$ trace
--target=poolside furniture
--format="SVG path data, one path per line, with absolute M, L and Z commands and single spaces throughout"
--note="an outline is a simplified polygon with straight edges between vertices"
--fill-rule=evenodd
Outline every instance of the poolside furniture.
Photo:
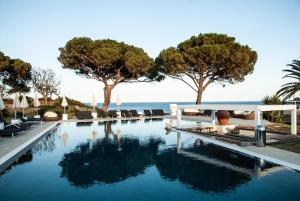
M 44 113 L 43 120 L 46 121 L 58 121 L 59 119 L 58 114 L 55 112 L 52 111 L 48 111 Z
M 98 113 L 98 117 L 101 118 L 105 118 L 106 117 L 106 113 L 102 110 L 99 110 Z
M 117 112 L 116 110 L 109 110 L 108 112 L 108 116 L 113 118 L 117 118 L 118 117 Z
M 121 110 L 121 116 L 124 117 L 128 117 L 129 118 L 134 116 L 127 110 Z
M 0 117 L 0 122 L 3 122 L 4 123 L 4 127 L 9 127 L 11 125 L 18 128 L 22 128 L 26 129 L 32 126 L 32 124 L 28 123 L 24 124 L 26 123 L 20 123 L 12 124 L 8 123 L 5 119 L 1 118 Z
M 0 130 L 0 135 L 3 136 L 9 136 L 14 137 L 14 136 L 19 134 L 23 131 L 27 129 L 26 128 L 18 127 L 16 126 L 18 125 L 8 125 L 4 127 L 5 128 Z
M 42 120 L 43 122 L 42 118 L 26 118 L 26 119 L 22 117 L 20 119 L 22 123 L 27 124 L 33 124 L 37 123 L 42 124 Z
M 131 113 L 133 117 L 139 117 L 140 116 L 137 111 L 138 110 L 130 110 L 129 112 Z
M 211 114 L 211 110 L 204 110 L 203 115 L 206 116 L 210 116 Z
M 76 111 L 75 116 L 76 114 L 77 119 L 82 120 L 92 120 L 93 118 L 93 116 L 92 116 L 90 111 Z
M 164 116 L 165 114 L 163 110 L 161 109 L 152 109 L 152 116 Z
M 144 110 L 144 115 L 148 117 L 151 117 L 152 115 L 153 114 L 149 111 L 151 110 Z

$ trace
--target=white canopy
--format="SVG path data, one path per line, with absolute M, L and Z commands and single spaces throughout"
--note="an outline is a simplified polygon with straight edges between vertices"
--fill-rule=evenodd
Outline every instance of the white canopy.
M 35 94 L 34 103 L 34 107 L 36 108 L 40 106 L 40 104 L 39 100 L 37 96 L 37 94 Z
M 93 93 L 92 102 L 92 107 L 95 108 L 97 103 L 96 104 L 96 99 L 94 94 Z
M 0 95 L 0 110 L 3 110 L 5 107 L 1 94 Z
M 20 104 L 19 97 L 18 93 L 15 93 L 14 95 L 12 108 L 14 109 L 19 108 L 20 108 Z
M 67 107 L 68 105 L 67 101 L 64 95 L 62 101 L 61 106 L 63 107 Z
M 117 96 L 116 103 L 117 106 L 120 106 L 122 103 L 119 97 L 120 96 Z
M 24 108 L 28 108 L 29 106 L 26 96 L 27 95 L 23 95 L 22 98 L 21 102 L 20 107 L 24 109 Z

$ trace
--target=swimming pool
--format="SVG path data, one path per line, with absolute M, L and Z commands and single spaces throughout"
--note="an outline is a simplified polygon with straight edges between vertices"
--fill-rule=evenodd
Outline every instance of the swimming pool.
M 167 120 L 144 120 L 85 123 L 67 123 L 61 124 L 51 133 L 46 136 L 35 145 L 33 149 L 25 154 L 0 176 L 0 195 L 1 201 L 12 200 L 93 200 L 137 200 L 141 201 L 156 200 L 287 200 L 299 200 L 300 173 L 232 152 L 199 140 L 196 135 L 172 132 L 166 134 L 164 127 Z

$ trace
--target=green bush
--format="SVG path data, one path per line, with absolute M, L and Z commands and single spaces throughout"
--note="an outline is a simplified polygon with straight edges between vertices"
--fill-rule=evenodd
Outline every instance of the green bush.
M 272 111 L 270 112 L 264 112 L 263 115 L 264 119 L 265 119 L 271 122 L 278 123 L 282 123 L 283 121 L 283 112 L 281 111 Z M 276 95 L 272 95 L 274 96 L 266 96 L 262 99 L 262 103 L 266 105 L 281 105 L 282 103 L 281 99 Z

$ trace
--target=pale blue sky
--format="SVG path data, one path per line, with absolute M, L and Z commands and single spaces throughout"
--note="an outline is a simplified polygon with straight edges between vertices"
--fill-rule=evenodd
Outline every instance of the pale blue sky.
M 180 1 L 170 0 L 158 1 L 129 1 L 55 0 L 28 0 L 24 1 L 16 0 L 0 0 L 0 51 L 14 58 L 20 58 L 31 63 L 33 67 L 53 68 L 62 80 L 61 90 L 63 94 L 84 101 L 90 101 L 92 94 L 96 94 L 99 102 L 103 100 L 101 83 L 79 77 L 72 72 L 61 68 L 61 64 L 57 60 L 58 48 L 63 46 L 69 40 L 76 36 L 86 36 L 95 39 L 111 38 L 141 47 L 152 57 L 156 57 L 162 49 L 175 45 L 193 35 L 210 32 L 224 33 L 235 37 L 242 44 L 246 44 L 258 52 L 258 60 L 253 74 L 246 77 L 245 82 L 223 88 L 219 85 L 213 85 L 207 88 L 204 95 L 204 101 L 226 101 L 259 100 L 265 95 L 272 95 L 286 80 L 280 79 L 284 74 L 280 71 L 294 59 L 300 59 L 300 0 L 277 0 L 269 1 L 265 0 L 249 1 L 212 0 L 208 1 L 192 0 Z M 118 94 L 123 101 L 137 102 L 142 101 L 194 101 L 196 96 L 186 85 L 176 80 L 168 79 L 160 83 L 126 84 L 116 87 L 113 93 L 112 102 Z

